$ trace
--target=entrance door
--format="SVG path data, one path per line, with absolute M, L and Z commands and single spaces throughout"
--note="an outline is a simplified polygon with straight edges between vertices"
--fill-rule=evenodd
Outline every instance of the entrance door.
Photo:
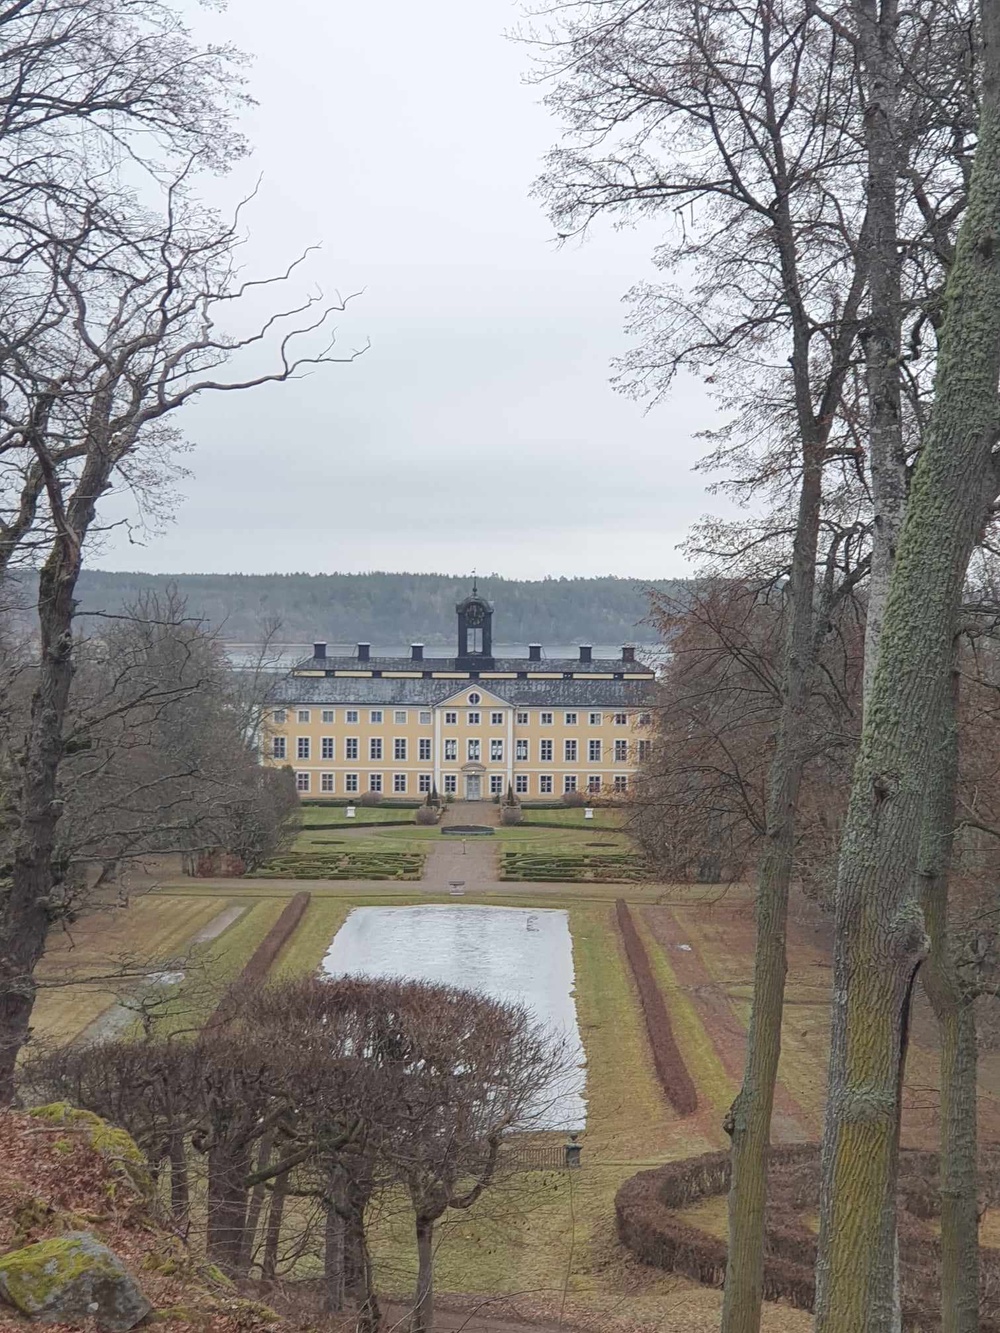
M 471 801 L 477 801 L 481 799 L 481 775 L 470 775 L 465 776 L 465 799 Z

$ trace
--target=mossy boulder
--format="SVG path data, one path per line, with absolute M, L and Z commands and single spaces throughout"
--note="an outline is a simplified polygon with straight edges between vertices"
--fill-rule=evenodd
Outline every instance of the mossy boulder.
M 58 1102 L 31 1108 L 27 1115 L 53 1125 L 61 1126 L 80 1132 L 85 1140 L 112 1168 L 116 1177 L 125 1185 L 148 1202 L 155 1198 L 155 1187 L 144 1156 L 126 1131 L 111 1124 L 92 1112 L 74 1107 L 68 1103 Z
M 0 1256 L 0 1297 L 33 1320 L 44 1323 L 81 1325 L 91 1320 L 108 1333 L 126 1333 L 150 1313 L 152 1308 L 135 1280 L 115 1254 L 89 1233 L 72 1232 L 60 1237 L 46 1240 Z

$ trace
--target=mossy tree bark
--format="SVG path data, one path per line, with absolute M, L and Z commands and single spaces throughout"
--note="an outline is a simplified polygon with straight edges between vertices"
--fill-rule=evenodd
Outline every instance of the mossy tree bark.
M 1000 0 L 983 0 L 983 88 L 978 142 L 968 201 L 948 282 L 930 427 L 914 476 L 895 562 L 842 843 L 837 900 L 829 1091 L 825 1128 L 816 1314 L 816 1333 L 889 1333 L 899 1316 L 894 1303 L 895 1204 L 902 1081 L 913 983 L 927 946 L 915 875 L 925 804 L 925 775 L 949 702 L 953 634 L 968 560 L 996 486 L 993 452 L 999 425 L 997 386 L 1000 375 L 1000 120 L 998 116 Z
M 974 987 L 966 984 L 958 966 L 949 925 L 949 879 L 953 845 L 958 754 L 957 698 L 959 677 L 955 672 L 950 706 L 942 720 L 941 735 L 928 772 L 927 802 L 918 870 L 921 898 L 930 947 L 920 975 L 937 1020 L 940 1038 L 941 1100 L 940 1124 L 941 1274 L 942 1333 L 976 1333 L 979 1326 L 979 1255 L 977 1165 L 977 1068 L 978 1058 Z

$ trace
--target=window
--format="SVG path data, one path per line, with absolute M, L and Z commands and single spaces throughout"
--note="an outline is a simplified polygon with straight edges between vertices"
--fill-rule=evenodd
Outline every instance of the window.
M 273 758 L 284 760 L 287 754 L 286 737 L 274 737 L 272 742 Z
M 310 758 L 310 738 L 306 737 L 297 737 L 297 758 L 301 760 Z
M 504 788 L 504 781 L 503 776 L 494 774 L 490 776 L 490 791 L 491 795 L 502 795 Z
M 383 714 L 382 710 L 370 710 L 370 723 L 377 724 L 381 724 L 383 721 Z
M 296 788 L 298 792 L 308 792 L 310 789 L 310 774 L 307 772 L 296 772 Z
M 419 723 L 422 725 L 430 725 L 432 722 L 432 713 L 429 711 L 420 711 L 419 716 Z
M 407 756 L 407 742 L 405 738 L 396 738 L 394 741 L 394 758 L 397 760 L 406 760 Z
M 467 721 L 470 726 L 478 726 L 481 720 L 481 716 L 479 712 L 470 710 L 467 717 Z
M 446 761 L 451 760 L 457 760 L 457 740 L 452 739 L 444 741 L 444 758 Z
M 614 757 L 616 762 L 620 762 L 627 761 L 628 757 L 628 742 L 625 740 L 616 740 L 614 744 Z
M 599 740 L 590 740 L 588 744 L 588 758 L 590 762 L 600 762 L 602 755 L 602 742 Z
M 481 701 L 481 696 L 478 692 L 472 691 L 468 697 L 468 703 L 471 705 L 478 705 Z
M 383 788 L 383 779 L 381 773 L 373 773 L 369 775 L 369 790 L 373 792 L 382 792 Z
M 577 756 L 578 744 L 576 740 L 566 740 L 564 743 L 564 761 L 577 762 Z
M 477 739 L 469 739 L 467 743 L 467 759 L 471 761 L 479 761 L 481 757 L 481 742 Z
M 432 774 L 420 774 L 418 777 L 418 789 L 420 793 L 429 793 L 432 789 Z
M 551 775 L 540 775 L 539 782 L 539 791 L 543 794 L 551 794 L 553 790 L 553 779 Z
M 616 713 L 614 716 L 614 724 L 620 726 L 627 725 L 628 718 L 626 713 Z
M 335 757 L 334 747 L 335 743 L 333 737 L 321 737 L 321 758 L 325 760 L 333 760 Z
M 525 711 L 518 711 L 516 715 L 516 721 L 518 725 L 527 725 L 529 721 L 529 714 Z
M 273 718 L 274 723 L 280 725 L 286 723 L 287 713 L 286 709 L 279 709 L 274 711 Z
M 591 712 L 589 715 L 589 724 L 593 726 L 598 726 L 602 725 L 603 719 L 602 713 L 598 712 Z
M 504 757 L 504 744 L 502 739 L 492 739 L 490 742 L 490 760 L 493 762 L 502 762 Z
M 541 740 L 539 744 L 539 760 L 545 762 L 552 761 L 553 757 L 553 740 Z
M 515 792 L 519 794 L 526 794 L 528 791 L 528 779 L 527 775 L 517 775 L 515 778 Z
M 620 774 L 614 776 L 614 788 L 615 792 L 621 793 L 627 791 L 628 783 L 627 775 Z
M 455 725 L 457 722 L 457 711 L 446 711 L 444 715 L 444 721 L 446 725 Z
M 591 775 L 588 780 L 588 792 L 592 794 L 596 794 L 600 793 L 601 787 L 601 779 L 599 775 Z
M 359 757 L 359 738 L 346 738 L 344 742 L 345 748 L 345 759 L 350 760 L 357 760 Z
M 321 773 L 321 791 L 327 793 L 332 793 L 335 789 L 335 774 L 328 772 Z
M 300 709 L 297 713 L 297 721 L 300 723 L 309 723 L 311 719 L 311 712 L 307 709 Z
M 529 756 L 528 751 L 528 741 L 526 740 L 517 740 L 515 743 L 516 748 L 515 757 L 517 761 L 527 761 Z
M 637 757 L 640 762 L 648 760 L 650 755 L 651 746 L 651 742 L 647 740 L 639 740 L 637 744 Z
M 578 714 L 575 712 L 566 712 L 564 715 L 564 723 L 568 726 L 575 726 L 578 722 Z
M 351 723 L 357 724 L 359 721 L 359 710 L 346 710 L 345 715 L 345 721 L 350 724 Z
M 407 775 L 404 773 L 396 773 L 393 779 L 393 789 L 395 793 L 405 793 L 407 789 Z
M 407 721 L 407 710 L 394 710 L 394 724 L 399 725 L 405 725 Z
M 331 724 L 335 722 L 335 711 L 331 709 L 322 710 L 322 722 L 325 724 Z
M 504 721 L 504 715 L 502 711 L 492 711 L 490 717 L 491 725 L 502 725 Z
M 429 761 L 432 756 L 432 742 L 430 738 L 421 738 L 418 742 L 418 758 L 422 761 Z
M 369 759 L 381 760 L 383 756 L 383 742 L 381 738 L 370 738 L 369 751 Z
M 540 715 L 540 721 L 542 725 L 552 725 L 553 721 L 553 712 L 542 712 Z
M 347 773 L 345 776 L 345 791 L 348 793 L 357 793 L 359 789 L 359 775 L 356 773 Z
M 446 774 L 443 779 L 444 785 L 444 790 L 445 794 L 455 794 L 457 791 L 457 774 Z
M 564 776 L 563 789 L 564 793 L 573 792 L 577 791 L 577 780 L 576 775 L 568 774 Z
M 641 713 L 638 718 L 638 724 L 645 727 L 651 725 L 651 714 L 647 712 L 645 713 Z

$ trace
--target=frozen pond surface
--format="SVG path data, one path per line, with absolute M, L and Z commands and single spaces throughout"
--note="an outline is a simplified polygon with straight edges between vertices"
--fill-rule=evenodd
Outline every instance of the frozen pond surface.
M 324 959 L 321 969 L 329 976 L 358 975 L 405 978 L 453 985 L 524 1004 L 540 1022 L 566 1039 L 572 1063 L 581 1069 L 561 1081 L 546 1119 L 546 1128 L 583 1129 L 585 1121 L 583 1053 L 573 995 L 574 975 L 571 939 L 566 911 L 466 905 L 427 905 L 404 907 L 364 907 L 352 909 Z

